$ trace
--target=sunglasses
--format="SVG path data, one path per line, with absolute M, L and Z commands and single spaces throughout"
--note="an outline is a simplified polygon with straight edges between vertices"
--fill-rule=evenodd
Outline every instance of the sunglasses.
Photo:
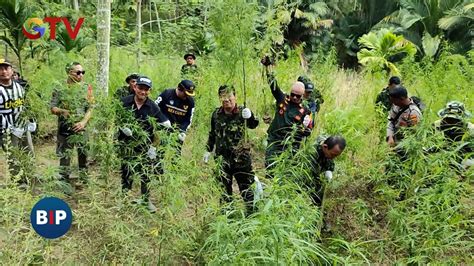
M 292 97 L 295 97 L 299 99 L 303 96 L 298 94 L 292 93 L 290 93 L 291 98 Z
M 83 71 L 78 71 L 74 73 L 77 75 L 81 75 L 82 74 L 83 75 L 87 72 Z
M 142 86 L 137 86 L 138 89 L 142 91 L 148 91 L 152 89 L 150 87 Z

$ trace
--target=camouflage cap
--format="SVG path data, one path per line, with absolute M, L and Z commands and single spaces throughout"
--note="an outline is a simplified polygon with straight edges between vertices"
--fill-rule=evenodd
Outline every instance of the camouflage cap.
M 458 101 L 451 101 L 446 104 L 446 107 L 438 111 L 438 116 L 445 118 L 446 117 L 458 118 L 462 119 L 465 118 L 469 118 L 472 116 L 470 112 L 466 110 L 464 105 L 462 102 Z

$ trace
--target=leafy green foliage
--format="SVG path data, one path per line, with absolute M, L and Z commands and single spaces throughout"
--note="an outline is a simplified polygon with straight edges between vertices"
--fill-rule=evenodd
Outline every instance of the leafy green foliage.
M 395 65 L 390 61 L 395 57 L 401 55 L 413 56 L 416 52 L 415 46 L 409 41 L 405 40 L 403 36 L 398 36 L 387 29 L 383 29 L 376 32 L 371 32 L 361 37 L 359 40 L 361 47 L 365 47 L 358 53 L 359 62 L 363 65 L 367 65 L 375 68 L 375 70 L 385 69 L 389 69 L 389 71 L 395 75 L 399 75 L 399 71 Z

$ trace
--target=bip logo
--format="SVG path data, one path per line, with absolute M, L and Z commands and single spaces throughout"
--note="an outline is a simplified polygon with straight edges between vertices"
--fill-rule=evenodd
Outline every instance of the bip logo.
M 25 37 L 32 40 L 38 39 L 44 35 L 46 31 L 46 27 L 40 27 L 45 23 L 49 24 L 50 35 L 49 39 L 52 40 L 56 39 L 56 27 L 58 23 L 62 21 L 65 26 L 69 36 L 73 40 L 75 40 L 84 21 L 83 17 L 79 18 L 74 28 L 73 29 L 67 17 L 47 17 L 43 19 L 37 18 L 30 18 L 23 23 L 22 31 Z M 36 33 L 30 33 L 31 30 Z
M 35 231 L 40 235 L 46 238 L 51 239 L 57 238 L 65 234 L 69 230 L 72 223 L 72 213 L 67 203 L 60 199 L 55 197 L 46 197 L 37 202 L 33 208 L 30 215 L 30 221 Z

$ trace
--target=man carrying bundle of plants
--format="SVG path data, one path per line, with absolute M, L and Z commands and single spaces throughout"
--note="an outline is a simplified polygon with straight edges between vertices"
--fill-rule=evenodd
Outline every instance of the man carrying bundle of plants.
M 303 139 L 311 134 L 311 128 L 312 124 L 311 117 L 311 113 L 309 109 L 302 105 L 302 100 L 305 89 L 305 84 L 299 81 L 292 84 L 290 95 L 283 93 L 279 87 L 273 74 L 267 71 L 267 78 L 273 95 L 276 101 L 275 115 L 268 129 L 268 142 L 265 155 L 265 164 L 268 171 L 275 167 L 275 160 L 286 148 L 291 148 L 293 152 L 299 149 L 300 144 Z M 272 64 L 265 58 L 260 62 L 268 68 Z M 267 177 L 272 177 L 271 173 L 267 173 Z
M 324 195 L 325 183 L 320 177 L 323 173 L 328 182 L 332 180 L 335 167 L 334 159 L 342 154 L 346 146 L 346 140 L 341 136 L 321 136 L 317 138 L 315 153 L 310 155 L 311 171 L 311 175 L 312 179 L 305 182 L 310 194 L 312 200 L 315 205 L 321 207 Z
M 150 194 L 149 183 L 151 174 L 160 174 L 163 172 L 161 162 L 161 154 L 156 147 L 160 140 L 155 135 L 156 130 L 152 121 L 153 121 L 166 128 L 171 128 L 170 122 L 157 105 L 153 101 L 148 98 L 152 85 L 152 81 L 147 77 L 143 76 L 138 78 L 135 87 L 135 94 L 122 98 L 122 111 L 119 115 L 119 125 L 121 126 L 118 139 L 120 146 L 120 155 L 122 158 L 121 173 L 122 171 L 122 190 L 126 193 L 132 189 L 133 175 L 140 177 L 141 181 L 141 191 L 143 201 L 138 202 L 145 204 L 150 212 L 156 212 L 156 208 L 149 198 Z
M 25 88 L 17 81 L 12 79 L 13 73 L 13 65 L 4 59 L 0 59 L 0 145 L 7 153 L 7 160 L 12 175 L 17 176 L 21 173 L 21 169 L 30 155 L 28 152 L 28 145 L 25 136 L 25 131 L 32 132 L 36 130 L 36 123 L 28 123 L 25 117 Z M 24 172 L 18 181 L 21 188 L 27 188 L 27 178 Z
M 233 176 L 236 180 L 241 194 L 246 204 L 248 213 L 252 212 L 252 205 L 254 196 L 251 187 L 254 181 L 254 175 L 250 153 L 250 147 L 246 147 L 245 138 L 245 127 L 252 129 L 256 128 L 259 123 L 249 108 L 237 105 L 236 100 L 235 91 L 232 86 L 223 85 L 219 87 L 218 92 L 222 106 L 216 109 L 211 116 L 211 127 L 207 147 L 207 151 L 204 155 L 204 162 L 207 163 L 214 148 L 216 156 L 221 156 L 223 160 L 222 171 L 220 180 L 225 190 L 225 194 L 223 196 L 223 200 L 229 202 L 232 197 L 232 190 Z
M 85 72 L 81 64 L 76 61 L 66 65 L 65 70 L 67 74 L 66 85 L 58 84 L 54 89 L 50 105 L 51 113 L 58 116 L 57 149 L 57 154 L 60 158 L 60 173 L 62 181 L 70 182 L 70 164 L 71 156 L 74 146 L 77 146 L 79 169 L 79 178 L 82 183 L 87 183 L 88 179 L 87 174 L 87 161 L 86 146 L 87 138 L 85 131 L 87 125 L 92 116 L 94 101 L 92 86 L 84 83 L 84 78 Z

